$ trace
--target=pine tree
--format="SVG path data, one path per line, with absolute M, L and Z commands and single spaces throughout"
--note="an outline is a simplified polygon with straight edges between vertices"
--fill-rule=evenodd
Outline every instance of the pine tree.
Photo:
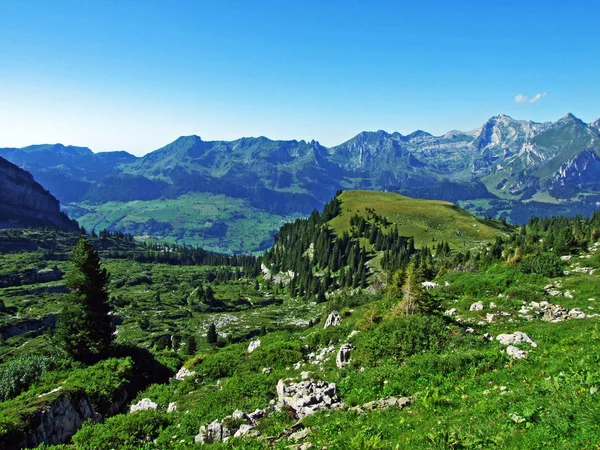
M 69 356 L 75 360 L 90 363 L 97 361 L 108 356 L 114 337 L 115 326 L 110 315 L 109 296 L 106 288 L 109 281 L 109 275 L 106 269 L 102 268 L 99 256 L 96 250 L 88 239 L 81 238 L 69 258 L 72 266 L 66 276 L 66 284 L 71 292 L 61 313 L 58 321 L 56 334 L 59 342 Z
M 415 314 L 419 313 L 430 314 L 438 310 L 439 306 L 438 304 L 423 287 L 413 264 L 409 264 L 406 269 L 405 274 L 405 280 L 402 288 L 403 298 L 402 302 L 398 305 L 402 314 L 407 315 Z
M 207 333 L 207 342 L 210 344 L 216 344 L 218 340 L 218 335 L 216 329 L 215 323 L 211 323 L 209 326 Z

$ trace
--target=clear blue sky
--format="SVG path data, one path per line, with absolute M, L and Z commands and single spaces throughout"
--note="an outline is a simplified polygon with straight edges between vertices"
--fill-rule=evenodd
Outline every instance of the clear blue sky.
M 600 117 L 600 1 L 438 1 L 216 0 L 212 1 L 44 0 L 0 0 L 0 147 L 58 142 L 89 147 L 96 151 L 123 149 L 139 155 L 163 146 L 181 135 L 198 134 L 205 140 L 264 135 L 274 139 L 315 139 L 328 146 L 343 142 L 363 130 L 384 130 L 408 133 L 420 128 L 438 135 L 452 129 L 473 130 L 494 114 L 504 113 L 516 118 L 541 121 L 556 120 L 570 111 L 587 122 Z

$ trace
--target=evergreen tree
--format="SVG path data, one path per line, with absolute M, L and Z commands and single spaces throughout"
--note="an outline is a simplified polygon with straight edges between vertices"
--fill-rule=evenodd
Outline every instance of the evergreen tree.
M 209 326 L 207 334 L 207 342 L 210 344 L 216 344 L 218 340 L 218 335 L 216 329 L 216 325 L 212 322 Z
M 70 357 L 78 361 L 92 363 L 108 356 L 114 337 L 115 327 L 110 316 L 109 296 L 106 288 L 109 281 L 109 273 L 101 267 L 99 255 L 96 250 L 88 239 L 81 238 L 69 258 L 72 265 L 66 276 L 66 283 L 71 292 L 61 313 L 58 321 L 56 334 L 60 344 Z
M 403 299 L 399 306 L 401 313 L 408 315 L 419 313 L 430 314 L 438 310 L 439 306 L 426 290 L 422 287 L 418 274 L 413 264 L 409 264 L 406 269 L 405 274 L 405 280 L 402 287 Z

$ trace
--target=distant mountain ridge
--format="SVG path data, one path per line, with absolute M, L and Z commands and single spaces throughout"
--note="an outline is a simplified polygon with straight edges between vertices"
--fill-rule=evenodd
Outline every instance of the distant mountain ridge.
M 71 221 L 65 214 L 61 212 L 59 202 L 34 179 L 31 174 L 21 169 L 0 156 L 0 228 L 41 227 L 47 227 L 65 230 L 75 230 L 79 228 L 77 222 Z
M 538 123 L 520 120 L 501 114 L 491 118 L 475 130 L 467 132 L 454 130 L 438 137 L 421 130 L 406 135 L 382 131 L 364 132 L 339 145 L 328 148 L 315 141 L 275 141 L 265 137 L 243 138 L 232 141 L 204 141 L 198 136 L 182 136 L 171 143 L 142 157 L 136 157 L 125 152 L 94 153 L 86 148 L 51 145 L 32 146 L 21 149 L 0 149 L 0 155 L 29 170 L 79 218 L 96 205 L 112 201 L 123 202 L 164 198 L 179 198 L 186 193 L 201 192 L 244 200 L 253 208 L 275 214 L 306 214 L 320 207 L 340 189 L 357 189 L 400 192 L 405 195 L 462 202 L 473 212 L 494 216 L 504 215 L 514 222 L 527 221 L 527 207 L 535 214 L 588 214 L 600 205 L 600 191 L 595 180 L 600 178 L 600 173 L 596 159 L 600 154 L 600 118 L 588 125 L 570 113 L 555 122 Z M 127 226 L 122 221 L 113 225 L 127 232 Z

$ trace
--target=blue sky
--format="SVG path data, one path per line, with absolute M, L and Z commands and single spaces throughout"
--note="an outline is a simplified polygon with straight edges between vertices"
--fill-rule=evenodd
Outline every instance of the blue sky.
M 355 1 L 217 0 L 213 1 L 43 0 L 0 0 L 0 146 L 23 146 L 36 143 L 56 143 L 87 146 L 96 151 L 123 149 L 139 155 L 160 147 L 182 135 L 196 134 L 207 140 L 265 135 L 273 139 L 315 139 L 328 146 L 339 144 L 363 130 L 397 131 L 406 134 L 419 128 L 440 135 L 452 129 L 473 130 L 494 114 L 505 113 L 515 118 L 541 121 L 556 120 L 569 111 L 588 122 L 600 117 L 600 51 L 598 44 L 600 2 L 528 1 Z

